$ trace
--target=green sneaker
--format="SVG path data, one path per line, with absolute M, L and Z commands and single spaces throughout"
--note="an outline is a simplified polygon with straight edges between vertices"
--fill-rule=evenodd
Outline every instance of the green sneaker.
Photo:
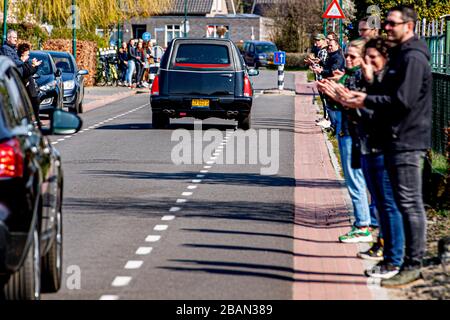
M 379 240 L 378 242 L 374 243 L 371 248 L 366 251 L 356 253 L 358 257 L 364 259 L 377 261 L 381 261 L 384 259 L 383 254 L 383 245 L 382 245 Z
M 339 241 L 345 243 L 349 243 L 368 242 L 373 242 L 373 238 L 368 228 L 369 227 L 364 227 L 360 228 L 353 226 L 351 230 L 346 234 L 343 235 L 339 237 Z
M 422 278 L 421 272 L 419 268 L 415 268 L 417 269 L 403 269 L 398 273 L 396 275 L 389 279 L 383 280 L 381 282 L 381 286 L 389 288 L 400 288 L 404 286 L 408 285 Z

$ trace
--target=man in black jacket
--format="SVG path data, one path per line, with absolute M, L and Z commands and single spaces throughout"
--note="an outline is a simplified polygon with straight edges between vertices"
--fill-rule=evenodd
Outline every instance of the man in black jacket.
M 312 67 L 313 72 L 319 75 L 321 79 L 331 78 L 331 77 L 335 76 L 336 72 L 343 74 L 345 69 L 345 59 L 343 55 L 342 50 L 339 45 L 337 35 L 332 32 L 326 36 L 328 54 L 325 62 L 323 66 L 316 66 Z M 325 100 L 326 104 L 325 108 L 326 108 L 330 123 L 322 122 L 318 124 L 327 129 L 330 125 L 335 130 L 336 130 L 338 118 L 339 117 L 338 112 L 326 98 Z
M 418 39 L 414 32 L 417 15 L 412 8 L 405 6 L 397 6 L 389 11 L 384 27 L 388 37 L 388 41 L 392 43 L 386 73 L 382 83 L 385 93 L 378 95 L 368 95 L 364 93 L 352 92 L 344 94 L 345 106 L 356 108 L 364 106 L 375 111 L 379 126 L 376 131 L 380 133 L 380 141 L 382 141 L 386 167 L 388 171 L 397 205 L 402 214 L 405 234 L 405 253 L 404 262 L 399 273 L 389 279 L 382 280 L 381 285 L 387 287 L 398 287 L 413 282 L 421 277 L 420 270 L 426 247 L 426 215 L 422 198 L 422 187 L 421 163 L 427 150 L 431 146 L 432 82 L 431 69 L 429 63 L 430 53 L 425 42 Z M 382 264 L 378 267 L 383 268 Z
M 8 57 L 13 60 L 13 61 L 16 65 L 17 66 L 20 73 L 23 74 L 23 70 L 22 69 L 23 63 L 17 53 L 17 40 L 18 42 L 17 32 L 14 30 L 10 29 L 7 33 L 7 39 L 6 43 L 2 46 L 0 50 L 0 54 Z

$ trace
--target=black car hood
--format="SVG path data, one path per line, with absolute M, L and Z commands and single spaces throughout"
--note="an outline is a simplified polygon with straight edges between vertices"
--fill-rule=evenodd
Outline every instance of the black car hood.
M 51 81 L 55 80 L 55 77 L 52 75 L 41 75 L 40 77 L 35 79 L 35 80 L 38 85 L 38 86 L 42 86 L 46 84 Z

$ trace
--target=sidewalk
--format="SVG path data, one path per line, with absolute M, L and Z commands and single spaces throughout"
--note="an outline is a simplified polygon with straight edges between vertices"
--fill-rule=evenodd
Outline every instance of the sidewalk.
M 338 237 L 348 231 L 351 225 L 350 218 L 352 212 L 351 203 L 348 198 L 348 193 L 342 179 L 337 174 L 331 160 L 325 136 L 315 122 L 318 117 L 316 113 L 316 105 L 312 105 L 312 95 L 314 87 L 313 83 L 307 84 L 306 73 L 296 73 L 295 124 L 295 175 L 296 179 L 295 198 L 294 251 L 294 276 L 293 299 L 299 299 L 338 300 L 375 299 L 387 299 L 386 291 L 377 285 L 368 284 L 368 278 L 363 275 L 364 270 L 373 264 L 356 257 L 356 253 L 369 245 L 347 244 L 339 243 Z
M 105 105 L 128 97 L 134 95 L 138 93 L 142 93 L 145 89 L 131 90 L 126 87 L 107 87 L 109 86 L 101 87 L 85 87 L 85 94 L 83 102 L 84 113 Z

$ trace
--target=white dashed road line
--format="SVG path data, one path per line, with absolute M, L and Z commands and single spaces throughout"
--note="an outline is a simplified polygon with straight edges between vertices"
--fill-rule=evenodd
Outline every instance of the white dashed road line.
M 141 260 L 131 260 L 127 262 L 124 268 L 127 269 L 138 269 L 143 265 L 143 261 Z
M 116 295 L 102 295 L 99 300 L 117 300 L 120 298 Z
M 156 242 L 160 240 L 161 238 L 161 236 L 159 235 L 150 235 L 146 237 L 145 241 L 148 242 Z
M 155 231 L 164 231 L 168 229 L 168 225 L 156 225 L 154 228 Z
M 152 247 L 140 247 L 136 250 L 135 254 L 138 255 L 147 255 L 151 253 L 153 249 Z
M 130 282 L 132 279 L 132 277 L 126 276 L 117 276 L 113 281 L 111 285 L 114 287 L 120 287 L 127 286 Z

